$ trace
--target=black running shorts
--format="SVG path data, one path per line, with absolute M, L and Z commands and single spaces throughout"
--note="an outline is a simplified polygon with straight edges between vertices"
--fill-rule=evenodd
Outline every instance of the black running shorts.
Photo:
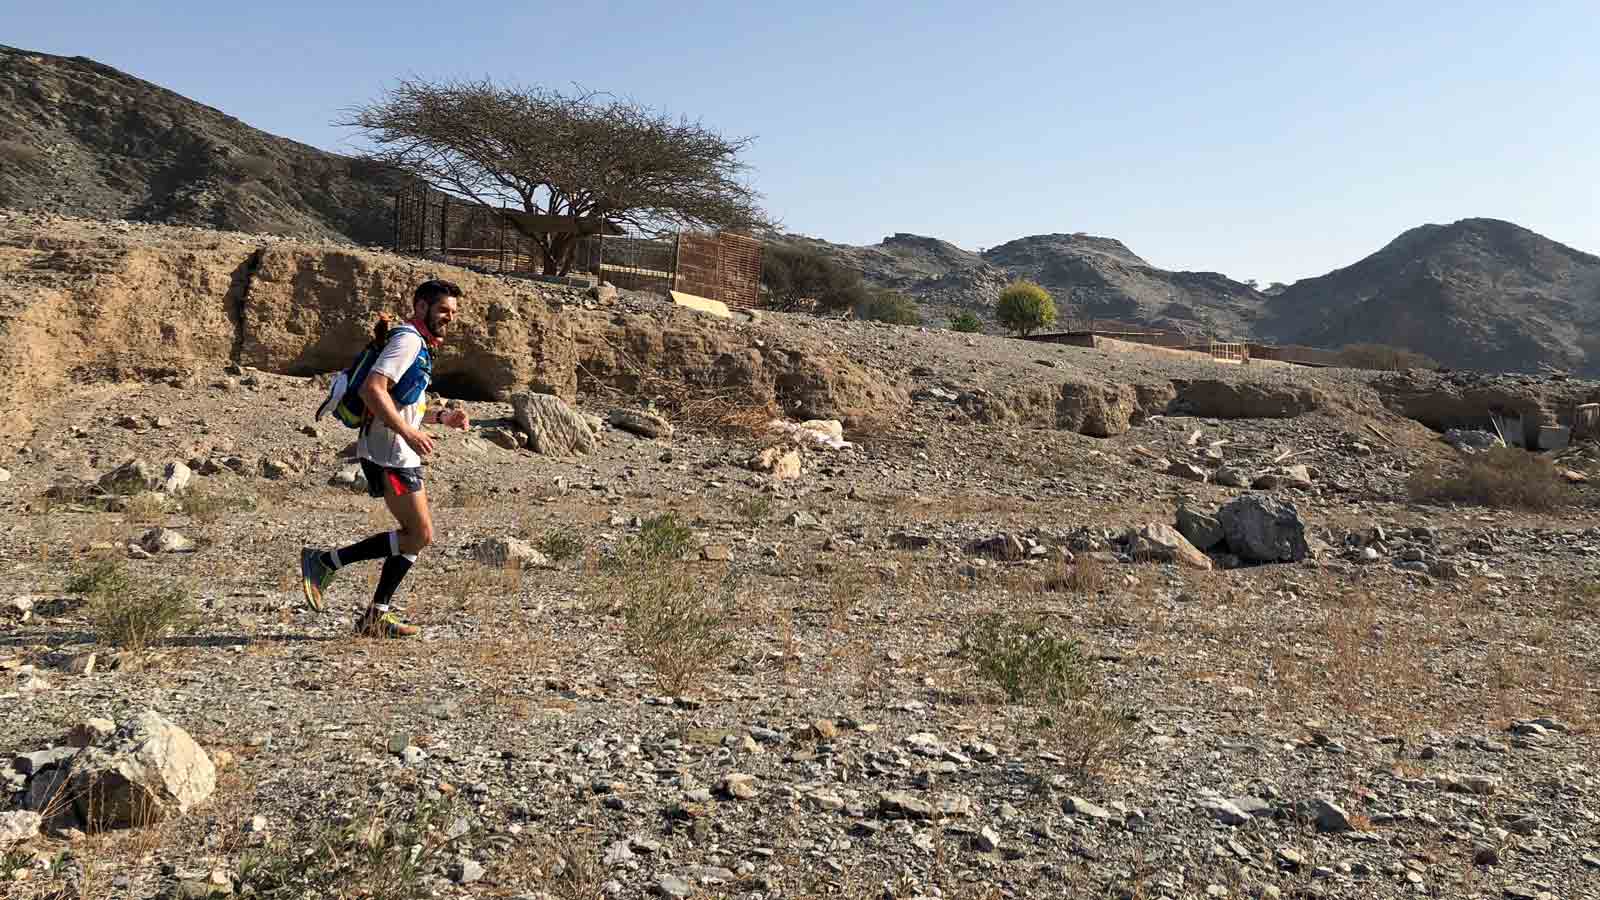
M 423 489 L 423 470 L 419 468 L 393 468 L 380 466 L 364 458 L 359 461 L 367 483 L 369 496 L 382 499 L 388 492 L 401 497 Z

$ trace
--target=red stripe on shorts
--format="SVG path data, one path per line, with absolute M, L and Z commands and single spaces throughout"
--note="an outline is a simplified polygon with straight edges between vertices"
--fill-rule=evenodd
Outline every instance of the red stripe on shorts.
M 396 473 L 389 471 L 385 473 L 389 480 L 391 488 L 396 496 L 406 496 L 410 491 Z

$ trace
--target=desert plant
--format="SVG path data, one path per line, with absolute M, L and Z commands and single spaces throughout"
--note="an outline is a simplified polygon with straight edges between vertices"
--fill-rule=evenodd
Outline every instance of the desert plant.
M 762 494 L 752 494 L 742 499 L 738 504 L 738 510 L 741 516 L 752 526 L 760 525 L 770 518 L 774 507 L 774 501 L 770 496 Z
M 1053 752 L 1062 757 L 1069 772 L 1081 781 L 1101 771 L 1110 764 L 1127 756 L 1135 743 L 1137 717 L 1130 708 L 1106 703 L 1093 697 L 1069 701 L 1051 706 L 1041 714 L 1035 725 Z
M 763 249 L 762 284 L 768 295 L 768 304 L 777 309 L 796 310 L 811 302 L 821 311 L 835 311 L 855 307 L 869 299 L 869 293 L 858 272 L 836 264 L 817 250 L 806 247 L 774 242 L 766 244 Z
M 982 329 L 982 321 L 971 311 L 964 310 L 949 317 L 949 326 L 951 330 L 962 333 L 979 333 Z
M 721 665 L 734 648 L 734 637 L 729 628 L 736 590 L 731 581 L 710 590 L 681 565 L 667 566 L 626 578 L 617 586 L 626 592 L 621 594 L 625 650 L 646 661 L 655 675 L 658 686 L 676 696 L 696 686 L 706 674 Z
M 1001 294 L 996 303 L 996 318 L 1001 324 L 1025 337 L 1037 329 L 1048 326 L 1056 320 L 1057 312 L 1052 298 L 1044 288 L 1030 281 L 1017 281 L 1008 286 Z
M 1354 368 L 1395 371 L 1411 368 L 1439 369 L 1439 363 L 1427 355 L 1404 348 L 1376 343 L 1347 344 L 1339 350 L 1338 356 L 1341 364 Z
M 167 511 L 168 498 L 161 493 L 147 491 L 128 497 L 122 501 L 122 511 L 128 521 L 139 523 L 159 522 Z
M 664 513 L 645 520 L 638 533 L 623 541 L 605 562 L 603 567 L 613 572 L 650 568 L 681 559 L 691 548 L 693 537 L 691 530 L 686 526 L 679 524 L 671 513 Z
M 583 552 L 585 545 L 582 537 L 569 530 L 561 529 L 551 529 L 539 540 L 538 549 L 553 561 L 560 562 L 577 557 Z
M 265 180 L 276 172 L 277 164 L 271 157 L 258 154 L 249 154 L 236 157 L 230 161 L 234 170 L 239 176 Z
M 87 568 L 81 568 L 70 577 L 64 586 L 67 593 L 84 595 L 123 594 L 132 591 L 133 583 L 121 561 L 114 559 L 99 560 Z
M 1060 703 L 1082 698 L 1091 691 L 1090 664 L 1077 640 L 1060 636 L 1036 619 L 992 613 L 980 617 L 965 636 L 964 644 L 979 673 L 1000 688 L 1012 703 L 1033 699 L 1048 703 Z
M 1408 491 L 1414 501 L 1448 501 L 1495 508 L 1546 511 L 1561 505 L 1565 493 L 1553 464 L 1542 456 L 1516 448 L 1498 447 L 1471 456 L 1455 464 L 1435 464 L 1417 468 L 1408 481 Z
M 875 294 L 870 298 L 856 306 L 857 317 L 861 319 L 903 325 L 916 325 L 921 323 L 921 316 L 916 301 L 910 297 L 893 291 L 883 291 Z
M 193 605 L 188 591 L 181 586 L 168 585 L 147 590 L 139 589 L 116 592 L 99 591 L 92 597 L 89 608 L 89 619 L 99 642 L 136 652 L 151 646 L 169 632 L 186 624 L 193 617 Z
M 307 821 L 322 823 L 307 832 L 276 837 L 242 856 L 239 867 L 239 893 L 271 900 L 298 900 L 305 897 L 363 897 L 372 900 L 421 900 L 434 895 L 433 873 L 446 865 L 458 843 L 471 839 L 472 829 L 455 827 L 464 814 L 452 801 L 418 801 L 409 811 L 380 806 L 349 815 L 314 817 Z

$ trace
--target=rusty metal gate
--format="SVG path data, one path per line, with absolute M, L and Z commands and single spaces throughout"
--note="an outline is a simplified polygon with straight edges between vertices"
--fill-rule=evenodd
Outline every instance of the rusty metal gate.
M 735 234 L 684 233 L 679 235 L 675 285 L 676 290 L 720 301 L 732 307 L 754 308 L 760 305 L 760 283 L 762 263 L 762 245 L 757 239 Z

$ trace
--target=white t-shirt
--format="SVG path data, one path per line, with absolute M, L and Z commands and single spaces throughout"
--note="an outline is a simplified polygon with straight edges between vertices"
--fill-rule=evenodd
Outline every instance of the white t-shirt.
M 357 455 L 380 466 L 391 468 L 416 468 L 422 466 L 422 460 L 398 434 L 391 430 L 374 409 L 373 416 L 358 438 Z M 391 335 L 370 371 L 387 377 L 392 382 L 397 382 L 413 363 L 423 348 L 422 338 L 413 330 L 408 329 Z M 427 393 L 423 390 L 415 403 L 399 407 L 398 411 L 402 419 L 412 428 L 419 428 L 426 412 Z M 351 390 L 358 390 L 360 386 L 352 385 Z

